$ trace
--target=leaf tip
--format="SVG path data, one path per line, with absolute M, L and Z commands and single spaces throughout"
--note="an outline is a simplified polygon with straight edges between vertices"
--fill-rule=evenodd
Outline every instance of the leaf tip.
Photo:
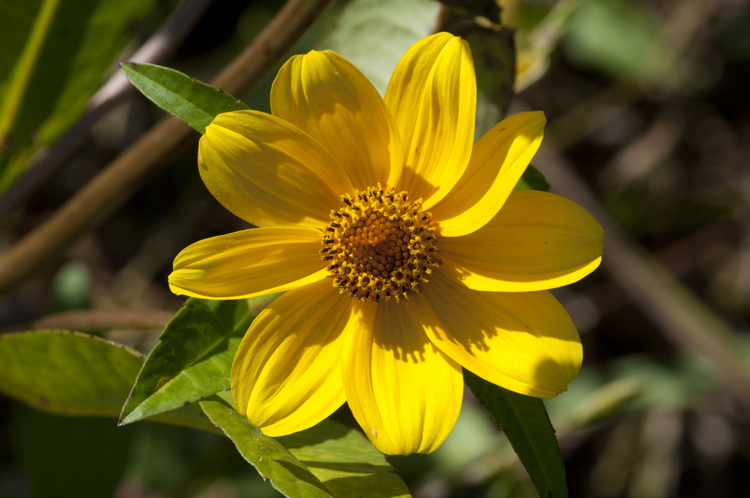
M 128 415 L 124 417 L 121 415 L 117 423 L 118 427 L 128 425 L 138 420 L 139 419 L 134 419 L 132 411 Z

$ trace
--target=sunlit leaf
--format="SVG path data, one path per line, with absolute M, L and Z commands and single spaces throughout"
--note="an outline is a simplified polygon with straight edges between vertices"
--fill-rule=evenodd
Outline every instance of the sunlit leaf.
M 496 423 L 502 428 L 531 478 L 540 496 L 547 498 L 564 498 L 568 496 L 564 467 L 554 430 L 551 424 L 542 400 L 512 392 L 487 382 L 468 371 L 464 370 L 465 382 Z
M 169 323 L 160 336 L 160 341 L 150 353 L 140 372 L 121 414 L 120 424 L 127 424 L 192 403 L 229 387 L 231 365 L 240 341 L 255 316 L 249 314 L 247 301 L 207 301 L 191 298 Z
M 410 497 L 407 486 L 387 462 L 384 457 L 359 431 L 330 420 L 326 420 L 307 430 L 277 439 L 285 448 L 305 465 L 326 487 L 335 497 L 387 498 Z
M 233 441 L 241 455 L 257 470 L 264 479 L 270 480 L 271 485 L 286 496 L 292 498 L 304 498 L 311 497 L 330 498 L 334 496 L 308 468 L 274 439 L 266 436 L 233 408 L 221 400 L 212 399 L 199 402 L 201 407 L 212 422 L 222 429 L 227 436 Z
M 132 63 L 123 63 L 121 68 L 130 81 L 148 98 L 158 106 L 186 123 L 201 134 L 205 133 L 205 128 L 212 122 L 217 114 L 249 108 L 241 101 L 224 92 L 173 69 L 150 64 Z
M 402 55 L 418 40 L 432 33 L 436 25 L 440 8 L 440 3 L 430 0 L 355 0 L 347 5 L 330 34 L 320 44 L 321 49 L 329 49 L 342 55 L 355 65 L 373 84 L 383 96 L 391 75 Z
M 39 409 L 56 414 L 86 416 L 108 416 L 117 417 L 143 362 L 143 355 L 126 346 L 82 333 L 63 331 L 40 331 L 36 332 L 10 333 L 0 336 L 0 390 L 6 394 Z M 191 407 L 157 417 L 151 420 L 210 430 L 214 429 L 199 411 Z
M 288 497 L 321 497 L 396 498 L 409 496 L 408 489 L 379 451 L 374 448 L 360 432 L 332 421 L 325 421 L 314 427 L 293 435 L 274 439 L 266 436 L 233 408 L 221 400 L 211 399 L 199 403 L 209 417 L 234 442 L 242 456 L 266 479 L 278 490 Z
M 133 24 L 151 9 L 154 0 L 88 0 L 72 1 L 50 0 L 14 2 L 0 2 L 0 145 L 0 192 L 6 189 L 28 165 L 28 158 L 36 148 L 50 144 L 78 119 L 91 96 L 99 87 L 113 60 L 131 37 Z
M 99 338 L 78 333 L 45 331 L 7 334 L 0 337 L 0 388 L 7 394 L 37 408 L 54 413 L 76 415 L 103 415 L 116 416 L 143 361 L 141 354 L 125 346 L 118 346 Z

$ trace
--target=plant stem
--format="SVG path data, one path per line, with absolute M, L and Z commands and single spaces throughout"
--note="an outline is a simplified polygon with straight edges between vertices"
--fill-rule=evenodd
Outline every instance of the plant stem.
M 61 329 L 87 332 L 116 329 L 160 330 L 164 328 L 176 313 L 172 311 L 145 309 L 119 309 L 117 310 L 82 310 L 70 311 L 48 315 L 34 321 L 29 328 L 33 330 L 52 329 Z

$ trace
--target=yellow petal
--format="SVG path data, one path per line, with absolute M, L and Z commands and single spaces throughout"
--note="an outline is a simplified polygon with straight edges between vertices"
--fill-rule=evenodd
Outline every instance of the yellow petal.
M 445 196 L 458 181 L 467 167 L 474 138 L 476 102 L 476 83 L 473 62 L 468 44 L 464 41 L 447 33 L 439 33 L 421 40 L 411 47 L 399 62 L 388 84 L 385 100 L 396 121 L 405 150 L 405 163 L 400 188 L 407 190 L 412 199 L 424 198 L 424 207 L 428 209 Z
M 323 279 L 328 273 L 319 253 L 321 246 L 321 235 L 315 230 L 304 228 L 257 228 L 223 235 L 199 241 L 189 246 L 179 253 L 174 262 L 174 270 L 169 277 L 170 288 L 174 294 L 210 299 L 239 299 L 292 289 Z
M 340 195 L 347 192 L 353 192 L 353 188 L 340 164 L 322 145 L 305 133 L 280 118 L 254 111 L 238 111 L 218 115 L 207 128 L 199 146 L 199 169 L 202 179 L 214 197 L 235 215 L 257 226 L 302 226 L 322 228 L 327 224 L 330 210 L 342 207 Z
M 383 453 L 392 454 L 428 453 L 436 449 L 449 433 L 459 414 L 463 389 L 463 379 L 461 367 L 431 344 L 424 332 L 411 302 L 368 303 L 362 306 L 363 313 L 360 329 L 348 336 L 343 355 L 344 384 L 348 403 L 355 417 L 372 443 Z
M 335 156 L 346 171 L 354 187 L 362 190 L 379 182 L 394 185 L 399 181 L 403 159 L 399 135 L 394 122 L 383 100 L 371 83 L 355 66 L 336 53 L 311 51 L 307 54 L 292 57 L 280 70 L 273 84 L 271 92 L 271 113 L 293 124 L 317 140 Z
M 345 402 L 340 363 L 343 340 L 347 334 L 353 332 L 352 307 L 355 300 L 339 294 L 327 279 L 288 292 L 277 299 L 258 315 L 240 344 L 231 370 L 231 390 L 237 409 L 266 434 L 275 437 L 301 431 L 322 421 Z
M 600 263 L 603 250 L 602 242 L 603 232 L 597 221 L 583 208 L 571 201 L 551 193 L 527 190 L 512 191 L 504 206 L 491 221 L 479 230 L 463 237 L 445 237 L 438 240 L 439 254 L 444 262 L 443 271 L 469 288 L 486 291 L 517 292 L 542 290 L 559 287 L 577 281 L 593 271 Z
M 433 219 L 440 222 L 442 235 L 446 237 L 457 237 L 476 231 L 490 221 L 501 208 L 536 152 L 542 140 L 543 131 L 546 120 L 542 112 L 536 111 L 515 114 L 503 120 L 484 135 L 474 146 L 468 167 L 458 183 L 446 198 L 431 209 Z
M 582 349 L 578 334 L 567 312 L 551 294 L 545 291 L 522 293 L 481 292 L 465 288 L 453 282 L 440 271 L 435 271 L 424 288 L 424 293 L 410 298 L 410 302 L 429 304 L 431 306 L 417 306 L 420 321 L 425 325 L 425 330 L 431 341 L 450 357 L 467 369 L 486 380 L 502 387 L 522 394 L 548 399 L 566 390 L 568 384 L 578 373 L 582 360 Z

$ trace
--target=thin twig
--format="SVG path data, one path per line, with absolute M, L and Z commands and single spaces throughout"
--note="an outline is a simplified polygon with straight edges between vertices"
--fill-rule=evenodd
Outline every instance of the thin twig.
M 118 329 L 162 330 L 175 314 L 173 311 L 142 309 L 122 309 L 118 310 L 90 310 L 72 311 L 48 315 L 33 322 L 28 328 L 32 330 L 55 329 L 75 330 L 85 332 Z
M 61 137 L 52 145 L 35 156 L 31 165 L 0 198 L 0 220 L 7 216 L 31 195 L 80 149 L 85 142 L 93 125 L 106 113 L 125 99 L 134 89 L 122 72 L 118 71 L 92 97 L 83 116 Z M 158 63 L 170 56 L 187 36 L 213 0 L 185 0 L 157 32 L 130 57 L 133 62 Z
M 198 137 L 186 124 L 172 117 L 166 117 L 115 160 L 43 224 L 35 229 L 0 256 L 0 293 L 5 293 L 35 274 L 59 260 L 84 235 L 97 227 L 138 190 L 147 177 L 165 166 L 170 157 Z M 245 95 L 296 42 L 312 24 L 330 0 L 288 0 L 282 9 L 250 45 L 227 66 L 211 83 L 230 94 Z

